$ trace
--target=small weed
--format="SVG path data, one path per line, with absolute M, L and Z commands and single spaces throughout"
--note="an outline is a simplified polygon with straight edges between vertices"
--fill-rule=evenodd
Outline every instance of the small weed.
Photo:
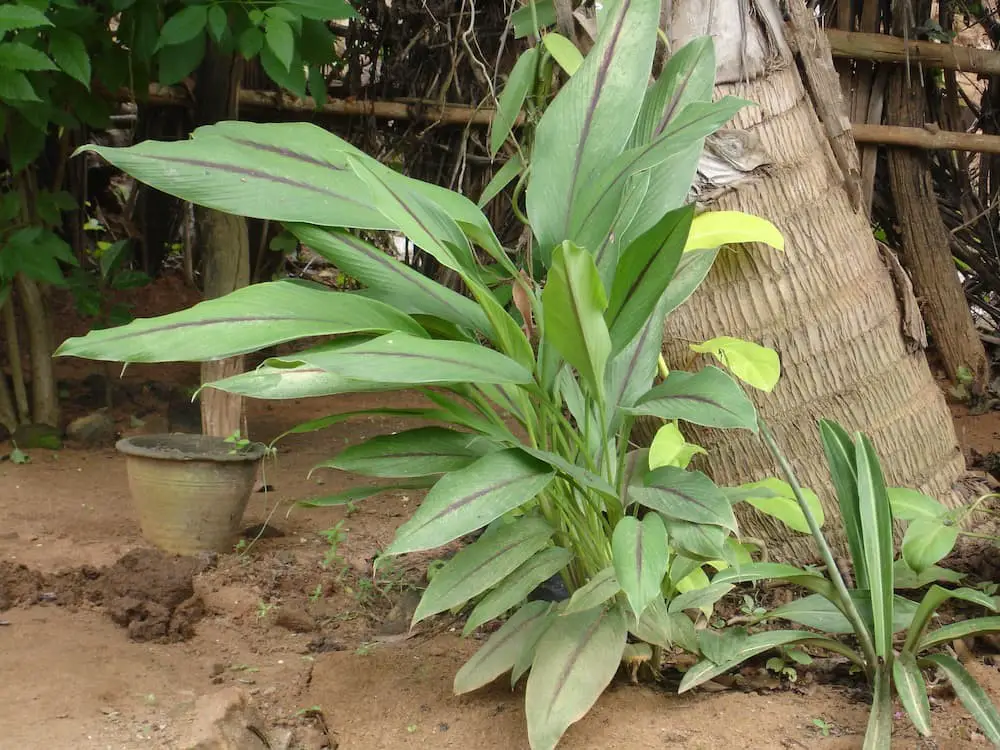
M 745 594 L 742 596 L 743 604 L 740 611 L 749 618 L 760 619 L 767 611 L 767 609 L 758 605 L 757 604 L 752 596 Z
M 258 602 L 257 611 L 257 619 L 261 620 L 267 617 L 275 605 L 272 603 L 266 602 L 262 601 Z
M 360 645 L 355 651 L 355 655 L 360 656 L 368 656 L 372 654 L 377 646 L 377 642 L 365 642 Z
M 238 664 L 230 666 L 230 671 L 236 672 L 251 673 L 259 672 L 259 668 L 246 664 Z
M 243 554 L 246 550 L 248 546 L 248 542 L 245 538 L 241 538 L 234 546 L 235 553 L 239 554 Z
M 815 727 L 822 737 L 829 737 L 833 726 L 822 718 L 818 717 L 811 720 L 812 725 Z
M 329 546 L 322 565 L 325 568 L 329 567 L 335 561 L 343 561 L 339 553 L 340 545 L 347 540 L 347 530 L 343 528 L 344 522 L 342 518 L 335 526 L 319 533 L 324 537 Z
M 322 584 L 317 584 L 315 588 L 309 595 L 309 599 L 314 602 L 319 600 L 323 595 L 323 589 Z
M 11 462 L 17 465 L 22 465 L 30 463 L 31 459 L 29 455 L 24 452 L 14 443 L 11 451 L 9 455 Z
M 406 727 L 406 731 L 411 734 L 416 732 L 418 728 L 418 724 L 411 724 Z
M 294 715 L 299 718 L 308 718 L 320 715 L 322 714 L 322 708 L 318 705 L 314 705 L 312 706 L 298 709 Z
M 782 648 L 779 656 L 768 659 L 765 665 L 766 669 L 774 673 L 779 676 L 783 676 L 792 682 L 797 681 L 798 674 L 795 664 L 806 666 L 812 663 L 812 657 L 808 654 L 800 649 L 796 648 Z

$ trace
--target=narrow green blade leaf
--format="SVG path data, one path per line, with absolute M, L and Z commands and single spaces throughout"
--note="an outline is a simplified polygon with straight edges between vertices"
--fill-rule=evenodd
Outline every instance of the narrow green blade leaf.
M 413 482 L 409 483 L 397 483 L 367 487 L 357 487 L 320 497 L 297 501 L 296 506 L 313 508 L 324 507 L 337 507 L 351 504 L 388 491 L 412 489 L 420 489 L 427 486 L 427 482 Z
M 568 479 L 576 483 L 582 488 L 595 490 L 609 499 L 618 500 L 619 496 L 617 492 L 606 479 L 591 471 L 570 462 L 557 454 L 524 446 L 522 450 L 543 462 L 547 463 Z
M 186 310 L 154 318 L 138 319 L 121 327 L 94 330 L 82 337 L 69 338 L 56 350 L 56 356 L 73 356 L 109 361 L 138 362 L 200 361 L 219 359 L 255 351 L 270 346 L 306 337 L 362 332 L 402 331 L 414 336 L 426 335 L 415 321 L 386 304 L 354 295 L 308 287 L 286 281 L 250 285 L 220 298 L 203 301 Z
M 618 608 L 590 610 L 558 618 L 544 634 L 538 642 L 527 685 L 525 701 L 530 745 L 535 750 L 552 750 L 568 727 L 586 714 L 610 682 L 617 671 L 626 642 L 627 630 L 624 617 Z
M 544 519 L 535 515 L 523 516 L 513 523 L 500 526 L 495 532 L 485 534 L 472 544 L 462 549 L 436 573 L 425 591 L 413 616 L 413 625 L 432 615 L 464 604 L 472 598 L 496 585 L 548 544 L 553 531 Z
M 891 747 L 891 742 L 893 711 L 891 696 L 892 680 L 888 665 L 879 665 L 875 672 L 873 691 L 873 700 L 863 746 L 863 750 L 884 750 Z
M 471 612 L 463 630 L 463 635 L 467 636 L 483 624 L 499 617 L 525 600 L 528 595 L 540 585 L 567 566 L 573 557 L 573 553 L 561 547 L 549 547 L 542 550 L 521 565 L 484 597 Z
M 737 528 L 732 506 L 722 492 L 705 474 L 695 471 L 687 471 L 671 465 L 653 470 L 646 474 L 643 485 L 632 485 L 628 490 L 629 501 L 638 503 L 671 518 L 698 524 L 717 525 L 735 532 Z
M 495 156 L 503 145 L 511 131 L 524 102 L 535 81 L 536 70 L 540 51 L 538 47 L 530 47 L 519 56 L 498 99 L 497 107 L 490 129 L 490 157 Z
M 967 588 L 947 589 L 937 585 L 932 585 L 927 591 L 916 610 L 910 630 L 907 634 L 904 650 L 914 651 L 914 647 L 929 624 L 934 614 L 943 603 L 952 598 L 966 601 L 980 605 L 993 612 L 1000 611 L 1000 600 L 975 589 Z
M 838 423 L 828 420 L 820 420 L 819 424 L 821 436 L 821 440 L 843 520 L 852 564 L 856 580 L 860 582 L 867 582 L 869 578 L 866 556 L 858 503 L 858 485 L 857 470 L 854 458 L 854 446 L 845 430 Z
M 891 513 L 883 475 L 876 452 L 866 436 L 858 434 L 855 447 L 858 482 L 858 504 L 868 577 L 868 587 L 871 592 L 874 628 L 873 632 L 877 655 L 888 661 L 892 652 L 893 586 L 893 541 Z
M 677 268 L 694 212 L 693 205 L 666 214 L 655 226 L 628 246 L 618 264 L 612 286 L 606 317 L 611 333 L 613 353 L 622 350 L 642 328 L 662 298 Z
M 434 486 L 412 518 L 398 529 L 394 540 L 385 551 L 385 555 L 394 555 L 438 547 L 482 527 L 533 498 L 550 483 L 556 473 L 551 468 L 517 449 L 509 449 L 484 456 L 465 468 L 446 475 Z
M 294 355 L 290 362 L 300 362 L 348 378 L 364 380 L 420 385 L 475 382 L 524 384 L 532 381 L 531 373 L 504 355 L 480 345 L 471 343 L 428 339 L 400 333 L 386 334 L 368 342 L 336 350 Z
M 480 435 L 456 431 L 440 427 L 422 427 L 389 435 L 380 435 L 361 444 L 349 447 L 340 453 L 335 458 L 319 464 L 316 468 L 332 468 L 367 476 L 382 477 L 415 477 L 446 473 L 464 468 L 483 456 L 498 449 L 496 444 Z
M 544 329 L 546 338 L 550 340 L 561 356 L 579 372 L 589 385 L 593 394 L 602 394 L 604 373 L 611 346 L 609 333 L 603 317 L 607 302 L 604 290 L 592 257 L 588 252 L 568 242 L 557 247 L 542 296 Z
M 930 721 L 930 707 L 925 683 L 915 658 L 912 653 L 905 651 L 895 657 L 892 668 L 893 680 L 899 698 L 912 722 L 919 733 L 924 736 L 930 736 L 931 732 Z
M 609 566 L 594 576 L 583 586 L 574 592 L 568 602 L 563 606 L 562 613 L 566 615 L 588 610 L 602 605 L 621 591 L 621 586 L 615 576 L 614 566 Z
M 672 371 L 664 382 L 650 390 L 631 408 L 625 410 L 632 414 L 654 416 L 667 420 L 679 419 L 703 426 L 722 428 L 743 428 L 756 432 L 756 412 L 753 405 L 742 390 L 726 373 L 711 365 L 695 373 Z
M 484 208 L 520 174 L 524 167 L 524 163 L 520 153 L 514 153 L 494 175 L 483 191 L 477 204 L 480 208 Z
M 661 584 L 667 569 L 669 558 L 668 536 L 663 522 L 657 514 L 647 514 L 641 522 L 633 516 L 625 516 L 615 526 L 612 537 L 612 555 L 616 578 L 627 598 L 635 616 L 639 618 L 649 603 L 656 597 L 661 597 Z
M 926 518 L 918 518 L 910 522 L 906 530 L 901 548 L 902 556 L 909 568 L 919 574 L 947 556 L 953 549 L 957 541 L 959 530 L 958 526 L 946 519 Z
M 546 266 L 550 250 L 569 236 L 568 231 L 576 197 L 590 178 L 626 145 L 641 106 L 655 48 L 659 9 L 657 0 L 631 0 L 617 4 L 602 27 L 595 44 L 580 67 L 548 107 L 536 130 L 532 164 L 533 176 L 526 193 L 526 205 L 532 228 L 539 241 L 541 257 Z
M 788 564 L 759 562 L 741 566 L 740 568 L 728 568 L 720 571 L 713 576 L 713 583 L 750 583 L 769 580 L 795 578 L 809 576 L 823 579 L 819 573 L 804 570 Z
M 1000 617 L 982 617 L 957 622 L 950 624 L 928 633 L 921 638 L 914 653 L 923 653 L 936 647 L 950 643 L 955 640 L 984 633 L 1000 632 Z
M 525 651 L 532 651 L 535 644 L 552 620 L 549 616 L 553 605 L 549 602 L 533 601 L 525 604 L 496 632 L 486 642 L 476 653 L 457 673 L 454 682 L 454 693 L 459 694 L 466 693 L 488 684 L 505 672 L 511 669 L 519 655 Z
M 336 265 L 339 270 L 367 285 L 366 296 L 377 299 L 407 313 L 433 315 L 461 326 L 481 331 L 488 336 L 492 336 L 492 329 L 481 308 L 472 300 L 449 289 L 397 260 L 378 248 L 345 231 L 323 229 L 319 227 L 301 224 L 290 224 L 287 228 L 304 244 Z
M 1000 713 L 986 692 L 957 660 L 946 654 L 933 654 L 921 660 L 921 663 L 928 663 L 934 665 L 946 675 L 959 699 L 976 721 L 990 742 L 1000 747 Z
M 723 664 L 717 664 L 707 659 L 700 661 L 687 671 L 678 688 L 678 693 L 683 693 L 732 669 L 748 659 L 770 649 L 793 644 L 799 641 L 817 639 L 816 634 L 808 631 L 768 631 L 754 634 L 748 637 L 731 659 Z

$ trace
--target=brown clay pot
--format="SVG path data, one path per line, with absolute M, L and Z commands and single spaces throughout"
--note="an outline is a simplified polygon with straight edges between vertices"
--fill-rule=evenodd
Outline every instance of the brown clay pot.
M 267 451 L 264 445 L 256 443 L 241 447 L 217 437 L 178 433 L 137 436 L 120 440 L 115 447 L 125 456 L 131 495 L 138 514 L 143 536 L 151 543 L 170 553 L 192 556 L 205 551 L 223 552 L 232 551 L 244 512 L 255 482 L 258 466 Z

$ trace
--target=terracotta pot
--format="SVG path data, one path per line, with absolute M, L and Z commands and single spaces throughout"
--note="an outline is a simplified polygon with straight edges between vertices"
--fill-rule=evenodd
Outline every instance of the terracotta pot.
M 194 555 L 204 551 L 232 552 L 244 512 L 255 482 L 259 463 L 266 453 L 266 447 L 258 443 L 238 447 L 222 438 L 180 433 L 137 436 L 120 440 L 115 447 L 125 455 L 131 495 L 138 514 L 143 536 L 151 543 L 168 552 L 184 555 Z

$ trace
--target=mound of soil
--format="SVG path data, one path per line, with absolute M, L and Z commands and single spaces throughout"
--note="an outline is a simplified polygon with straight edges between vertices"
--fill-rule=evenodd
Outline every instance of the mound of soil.
M 136 549 L 123 556 L 114 565 L 99 569 L 85 566 L 48 576 L 21 565 L 0 561 L 0 612 L 15 606 L 28 606 L 44 603 L 73 607 L 88 604 L 101 607 L 116 624 L 127 629 L 130 639 L 137 641 L 173 642 L 187 639 L 193 635 L 193 626 L 204 616 L 204 607 L 200 597 L 195 594 L 193 578 L 207 567 L 202 559 L 173 556 L 155 549 Z

